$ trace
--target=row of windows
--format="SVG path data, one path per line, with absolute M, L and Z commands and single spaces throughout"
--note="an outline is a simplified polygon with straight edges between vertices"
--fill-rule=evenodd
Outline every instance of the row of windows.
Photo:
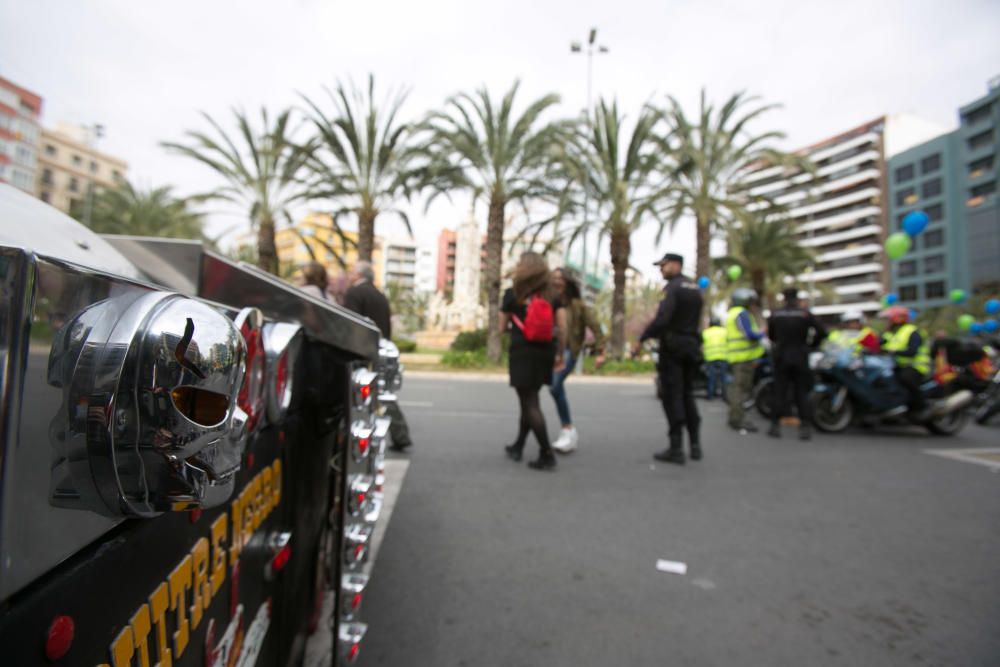
M 927 214 L 930 223 L 941 221 L 943 217 L 943 205 L 939 203 L 921 209 Z M 897 215 L 897 229 L 902 229 L 902 224 L 903 220 L 909 212 Z
M 989 119 L 991 115 L 991 104 L 987 104 L 970 111 L 963 115 L 962 122 L 965 125 L 972 125 Z
M 943 254 L 929 255 L 923 259 L 923 269 L 924 273 L 936 273 L 944 270 L 945 266 L 945 257 Z M 918 259 L 911 259 L 898 262 L 897 273 L 899 277 L 908 277 L 917 275 L 918 271 Z
M 990 129 L 970 137 L 967 141 L 968 150 L 971 152 L 990 146 L 994 143 L 994 134 L 992 129 Z
M 926 299 L 932 299 L 943 298 L 945 295 L 945 281 L 933 281 L 924 284 L 924 295 Z M 898 291 L 899 298 L 903 302 L 912 302 L 920 299 L 920 294 L 919 285 L 906 285 L 900 287 Z
M 933 178 L 922 183 L 920 187 L 920 197 L 925 198 L 935 197 L 941 194 L 943 188 L 941 178 Z M 897 190 L 896 195 L 896 205 L 901 206 L 914 203 L 918 200 L 915 187 L 906 187 Z
M 926 175 L 938 171 L 941 165 L 941 155 L 936 153 L 924 158 L 920 162 L 920 171 L 921 175 Z M 895 182 L 902 183 L 914 179 L 916 166 L 915 162 L 895 168 Z

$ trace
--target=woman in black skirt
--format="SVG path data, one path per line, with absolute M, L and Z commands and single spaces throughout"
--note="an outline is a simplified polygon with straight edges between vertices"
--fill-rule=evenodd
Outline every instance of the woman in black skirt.
M 530 462 L 529 466 L 538 470 L 552 470 L 556 465 L 539 399 L 541 386 L 550 384 L 554 371 L 562 370 L 563 354 L 566 344 L 566 323 L 565 312 L 559 300 L 551 294 L 548 266 L 543 256 L 533 252 L 527 252 L 522 255 L 514 272 L 513 287 L 504 293 L 500 312 L 500 329 L 510 332 L 509 367 L 510 384 L 516 391 L 520 405 L 520 419 L 517 440 L 505 448 L 508 456 L 515 461 L 520 461 L 528 432 L 533 432 L 539 444 L 540 452 L 538 459 Z M 514 319 L 523 324 L 526 319 L 529 301 L 533 298 L 547 299 L 552 306 L 554 328 L 552 341 L 544 342 L 533 342 L 526 339 L 521 327 Z

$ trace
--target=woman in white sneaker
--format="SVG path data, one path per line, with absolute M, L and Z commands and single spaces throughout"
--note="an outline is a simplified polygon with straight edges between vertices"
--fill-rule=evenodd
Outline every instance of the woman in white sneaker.
M 554 372 L 550 387 L 550 391 L 555 401 L 562 427 L 560 434 L 552 446 L 557 452 L 566 453 L 576 450 L 578 442 L 578 434 L 572 422 L 569 405 L 565 389 L 565 381 L 573 370 L 583 348 L 587 329 L 591 331 L 594 337 L 594 348 L 597 352 L 595 360 L 599 368 L 604 361 L 603 351 L 605 340 L 601 327 L 594 316 L 592 311 L 582 299 L 580 285 L 571 269 L 559 269 L 553 271 L 551 275 L 552 288 L 565 306 L 567 326 L 567 347 L 564 353 L 565 364 L 563 368 Z

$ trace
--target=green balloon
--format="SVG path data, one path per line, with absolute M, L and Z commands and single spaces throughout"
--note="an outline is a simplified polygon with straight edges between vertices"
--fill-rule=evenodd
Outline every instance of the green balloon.
M 972 325 L 975 321 L 975 317 L 970 314 L 963 314 L 957 318 L 957 323 L 959 327 L 962 331 L 968 331 Z
M 742 274 L 742 268 L 738 265 L 731 265 L 727 270 L 727 274 L 730 279 L 734 281 L 738 280 Z
M 890 259 L 898 259 L 907 253 L 910 249 L 912 245 L 912 240 L 906 233 L 902 232 L 892 233 L 886 240 L 885 245 L 886 253 Z
M 957 288 L 950 291 L 949 296 L 950 300 L 954 303 L 959 304 L 965 301 L 967 296 L 965 291 L 961 289 Z

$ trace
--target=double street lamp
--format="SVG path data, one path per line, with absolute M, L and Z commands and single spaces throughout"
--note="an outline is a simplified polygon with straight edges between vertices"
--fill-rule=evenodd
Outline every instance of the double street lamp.
M 589 33 L 587 42 L 585 46 L 580 41 L 573 41 L 570 45 L 571 53 L 587 53 L 587 86 L 585 116 L 589 136 L 593 132 L 592 117 L 592 85 L 593 57 L 595 52 L 601 54 L 608 53 L 609 49 L 605 46 L 596 44 L 597 28 L 592 28 Z M 584 287 L 587 283 L 587 234 L 589 230 L 589 201 L 590 187 L 588 174 L 584 181 L 583 231 L 582 238 L 582 256 L 581 263 Z M 597 259 L 595 250 L 595 268 Z

